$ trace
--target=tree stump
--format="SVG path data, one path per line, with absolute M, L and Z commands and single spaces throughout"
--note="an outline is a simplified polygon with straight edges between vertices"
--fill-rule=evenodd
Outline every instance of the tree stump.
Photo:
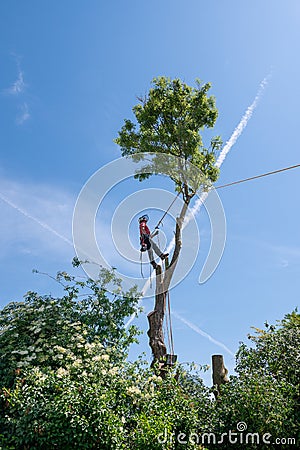
M 223 355 L 213 355 L 212 358 L 212 372 L 213 384 L 216 388 L 215 392 L 214 392 L 216 399 L 220 392 L 219 389 L 220 385 L 227 383 L 229 380 L 227 376 L 228 372 L 228 371 L 224 364 Z

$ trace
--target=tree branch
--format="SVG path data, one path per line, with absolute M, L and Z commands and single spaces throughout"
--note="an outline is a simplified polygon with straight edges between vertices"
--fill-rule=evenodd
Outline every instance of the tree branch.
M 189 197 L 187 202 L 186 200 L 183 205 L 179 216 L 176 220 L 175 239 L 175 245 L 174 250 L 170 264 L 167 270 L 166 270 L 163 282 L 164 291 L 166 292 L 168 289 L 175 269 L 177 264 L 182 245 L 181 236 L 181 232 L 183 224 L 184 219 L 186 215 L 190 201 Z

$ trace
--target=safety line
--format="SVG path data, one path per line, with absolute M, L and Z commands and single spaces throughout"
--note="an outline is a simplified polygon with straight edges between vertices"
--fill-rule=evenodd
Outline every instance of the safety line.
M 217 186 L 219 185 L 212 187 L 215 189 L 220 189 L 234 185 L 242 183 L 253 180 L 271 175 L 285 171 L 293 169 L 300 167 L 300 164 L 296 164 L 298 165 L 295 165 L 287 167 L 273 171 L 264 173 L 262 174 L 247 178 L 236 181 L 222 185 Z
M 169 323 L 170 345 L 169 343 L 170 348 L 170 354 L 173 355 L 174 355 L 174 346 L 173 335 L 172 324 L 171 313 L 170 296 L 169 292 L 168 290 L 167 295 L 168 315 Z
M 155 229 L 158 229 L 163 220 L 175 202 L 176 200 L 179 196 L 181 192 L 182 191 L 179 191 L 176 196 L 173 200 L 168 208 L 165 212 L 160 220 L 156 226 Z

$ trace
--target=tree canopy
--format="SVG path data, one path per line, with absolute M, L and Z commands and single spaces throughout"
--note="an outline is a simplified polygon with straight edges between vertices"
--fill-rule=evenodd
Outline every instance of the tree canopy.
M 153 79 L 151 88 L 146 96 L 138 98 L 139 102 L 133 109 L 135 117 L 135 123 L 127 118 L 115 141 L 121 148 L 122 156 L 130 156 L 139 160 L 143 158 L 143 153 L 152 153 L 170 155 L 176 158 L 177 164 L 174 168 L 174 158 L 167 160 L 162 166 L 162 158 L 154 157 L 150 164 L 146 164 L 143 172 L 136 176 L 142 180 L 153 174 L 164 173 L 170 177 L 175 183 L 176 189 L 182 192 L 184 199 L 188 200 L 188 194 L 193 195 L 203 180 L 214 182 L 218 178 L 219 170 L 215 165 L 215 157 L 222 144 L 220 137 L 216 136 L 211 139 L 209 145 L 205 146 L 200 132 L 206 128 L 212 128 L 215 124 L 218 115 L 218 111 L 215 104 L 215 97 L 207 95 L 211 85 L 210 83 L 201 84 L 200 80 L 196 80 L 196 87 L 192 87 L 178 79 L 171 79 L 163 76 Z M 187 170 L 187 163 L 192 164 L 203 175 L 196 187 L 187 191 L 187 180 L 182 176 L 183 170 Z

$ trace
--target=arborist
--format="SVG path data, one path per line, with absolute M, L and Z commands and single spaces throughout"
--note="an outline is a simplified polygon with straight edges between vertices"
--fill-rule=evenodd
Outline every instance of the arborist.
M 142 216 L 138 218 L 139 223 L 140 235 L 140 242 L 141 246 L 140 251 L 143 252 L 147 250 L 149 258 L 150 263 L 155 270 L 157 266 L 157 264 L 154 259 L 153 251 L 163 260 L 168 257 L 169 253 L 163 253 L 155 243 L 152 239 L 158 232 L 158 228 L 152 235 L 147 225 L 149 218 L 147 214 Z

